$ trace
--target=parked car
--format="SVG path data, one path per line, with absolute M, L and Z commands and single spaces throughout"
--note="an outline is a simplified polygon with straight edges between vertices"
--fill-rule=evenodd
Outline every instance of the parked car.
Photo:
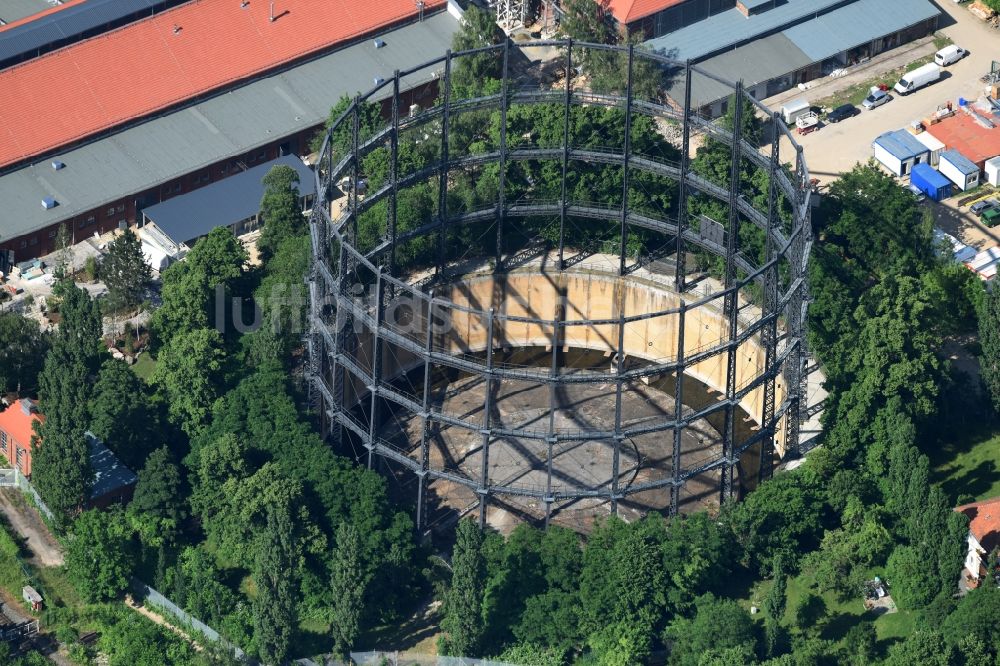
M 871 110 L 884 104 L 891 100 L 892 98 L 886 91 L 875 89 L 865 99 L 862 103 L 862 106 L 866 109 Z
M 968 53 L 965 49 L 953 44 L 943 48 L 937 52 L 934 57 L 934 62 L 940 66 L 946 66 L 958 61 Z
M 985 209 L 981 217 L 982 222 L 988 227 L 994 227 L 1000 224 L 1000 207 L 992 206 Z
M 826 121 L 832 123 L 836 123 L 858 114 L 859 110 L 853 104 L 844 104 L 833 109 L 826 117 Z
M 973 213 L 978 216 L 982 216 L 986 209 L 993 207 L 997 207 L 1000 202 L 992 198 L 978 201 L 972 204 L 969 209 Z
M 908 184 L 907 188 L 916 198 L 917 202 L 921 203 L 926 200 L 926 196 L 924 192 L 920 188 L 912 184 Z

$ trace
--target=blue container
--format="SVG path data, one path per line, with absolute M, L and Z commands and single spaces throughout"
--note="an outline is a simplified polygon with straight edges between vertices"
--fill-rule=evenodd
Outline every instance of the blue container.
M 939 201 L 950 196 L 952 185 L 951 181 L 929 165 L 922 163 L 914 166 L 911 172 L 910 183 L 922 191 L 929 198 L 934 201 Z

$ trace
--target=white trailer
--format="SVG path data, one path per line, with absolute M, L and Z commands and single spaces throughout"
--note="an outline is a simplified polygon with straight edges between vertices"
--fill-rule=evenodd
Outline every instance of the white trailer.
M 979 183 L 979 168 L 972 162 L 955 150 L 943 151 L 939 156 L 939 171 L 956 185 L 960 190 L 965 191 L 976 187 Z
M 894 90 L 901 95 L 905 95 L 936 81 L 940 78 L 941 70 L 937 64 L 933 63 L 929 63 L 903 75 L 899 81 L 894 85 Z
M 986 161 L 984 165 L 986 177 L 986 181 L 995 186 L 1000 186 L 1000 156 L 997 156 Z
M 804 99 L 797 99 L 789 102 L 781 107 L 781 115 L 786 124 L 790 126 L 800 117 L 810 112 L 811 107 L 808 101 Z

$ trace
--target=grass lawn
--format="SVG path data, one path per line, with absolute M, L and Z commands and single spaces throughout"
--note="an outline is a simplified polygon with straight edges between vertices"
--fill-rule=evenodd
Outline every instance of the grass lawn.
M 1000 436 L 992 423 L 983 426 L 956 429 L 954 438 L 943 441 L 935 449 L 924 451 L 930 458 L 932 470 L 932 481 L 940 485 L 953 503 L 957 504 L 961 498 L 973 497 L 977 500 L 1000 496 Z
M 156 366 L 156 362 L 148 352 L 146 352 L 140 355 L 135 365 L 131 366 L 133 370 L 139 377 L 148 382 Z

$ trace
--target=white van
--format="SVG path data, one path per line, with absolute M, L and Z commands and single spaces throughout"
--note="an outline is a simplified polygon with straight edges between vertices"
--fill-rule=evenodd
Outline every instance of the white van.
M 810 103 L 805 99 L 797 99 L 789 102 L 782 106 L 780 110 L 784 121 L 789 126 L 795 123 L 796 119 L 803 116 L 811 111 Z
M 934 57 L 934 62 L 939 66 L 947 66 L 963 58 L 968 53 L 964 49 L 956 45 L 952 44 L 939 50 Z
M 895 91 L 901 95 L 905 95 L 934 82 L 940 78 L 940 67 L 934 63 L 929 63 L 903 75 L 899 81 L 894 86 Z

